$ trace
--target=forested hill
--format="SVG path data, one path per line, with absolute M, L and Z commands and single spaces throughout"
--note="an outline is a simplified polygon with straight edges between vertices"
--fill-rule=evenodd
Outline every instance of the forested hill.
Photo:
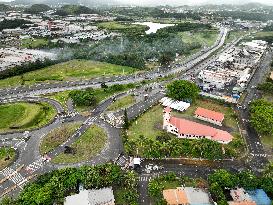
M 1 4 L 0 2 L 0 12 L 4 12 L 10 9 L 11 7 L 5 4 Z
M 77 5 L 66 5 L 57 10 L 55 14 L 58 15 L 63 16 L 72 15 L 87 14 L 91 14 L 98 13 L 94 10 L 89 8 L 89 7 Z
M 35 14 L 43 12 L 50 10 L 51 10 L 51 7 L 47 6 L 49 5 L 41 4 L 34 4 L 29 8 L 25 9 L 25 11 L 23 12 L 31 14 Z

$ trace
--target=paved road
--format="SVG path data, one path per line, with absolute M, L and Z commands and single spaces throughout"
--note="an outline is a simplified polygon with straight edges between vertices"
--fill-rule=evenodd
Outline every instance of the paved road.
M 25 135 L 23 133 L 11 134 L 4 136 L 0 136 L 10 139 L 19 139 L 20 143 L 16 142 L 8 142 L 18 146 L 19 157 L 17 161 L 10 167 L 0 173 L 4 177 L 9 173 L 16 173 L 16 179 L 8 180 L 0 186 L 0 189 L 2 193 L 10 187 L 17 183 L 19 188 L 26 182 L 28 177 L 34 174 L 40 174 L 55 169 L 68 166 L 68 165 L 55 165 L 45 162 L 39 153 L 39 144 L 43 136 L 53 129 L 61 125 L 64 120 L 81 120 L 85 122 L 82 125 L 72 137 L 61 146 L 48 155 L 52 157 L 64 151 L 64 146 L 69 146 L 76 140 L 93 124 L 97 124 L 105 129 L 108 134 L 108 141 L 107 145 L 101 154 L 87 162 L 70 165 L 69 166 L 79 166 L 85 164 L 95 164 L 104 163 L 108 161 L 113 160 L 120 154 L 123 149 L 119 130 L 113 127 L 99 118 L 100 114 L 114 101 L 110 98 L 93 110 L 90 117 L 86 118 L 78 116 L 70 116 L 66 119 L 60 116 L 51 124 L 45 127 L 30 133 L 31 137 L 27 141 L 21 140 L 19 136 Z M 172 69 L 166 68 L 161 68 L 155 71 L 137 75 L 121 76 L 109 77 L 94 79 L 86 81 L 66 82 L 54 84 L 44 84 L 27 87 L 13 88 L 0 90 L 0 99 L 5 100 L 16 97 L 16 99 L 27 96 L 31 97 L 38 94 L 43 94 L 51 92 L 57 92 L 65 90 L 80 89 L 88 87 L 100 87 L 101 82 L 107 82 L 109 85 L 135 82 L 139 82 L 145 79 L 153 79 L 162 76 L 166 76 L 173 73 L 177 73 L 181 71 L 186 71 L 186 75 L 197 73 L 201 69 L 212 60 L 215 56 L 206 60 L 209 56 L 223 45 L 227 33 L 227 29 L 222 29 L 218 40 L 214 46 L 205 52 L 202 52 L 194 56 L 187 62 L 181 65 L 176 65 Z M 173 171 L 191 176 L 207 176 L 214 168 L 207 165 L 202 166 L 190 165 L 184 165 L 179 162 L 161 161 L 157 163 L 164 163 L 164 172 Z M 149 96 L 144 102 L 140 102 L 128 109 L 128 115 L 131 120 L 147 109 L 165 94 L 161 92 L 157 92 L 153 95 Z M 225 168 L 240 168 L 244 165 L 237 162 L 228 161 L 224 161 L 214 164 L 215 168 L 224 167 Z M 250 146 L 255 153 L 261 151 L 261 147 L 255 145 L 258 139 L 252 136 L 253 134 L 252 130 L 247 130 Z M 149 174 L 142 173 L 141 180 L 140 186 L 147 186 Z M 149 204 L 145 199 L 147 189 L 141 189 L 141 196 L 142 204 Z M 261 162 L 260 157 L 254 157 L 254 162 L 253 166 L 258 167 L 257 163 Z M 17 172 L 13 172 L 23 164 L 27 167 Z M 54 105 L 60 113 L 64 111 L 58 105 Z M 257 75 L 262 75 L 262 73 L 257 72 Z M 224 49 L 228 49 L 231 45 L 229 45 Z M 68 109 L 72 111 L 73 108 Z M 148 161 L 144 163 L 150 163 Z M 258 136 L 254 133 L 256 137 Z

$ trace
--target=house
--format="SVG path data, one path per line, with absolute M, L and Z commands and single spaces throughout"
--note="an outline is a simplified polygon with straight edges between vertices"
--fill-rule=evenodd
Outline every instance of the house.
M 184 119 L 171 116 L 171 108 L 167 106 L 164 110 L 163 119 L 163 129 L 169 132 L 178 136 L 178 138 L 197 139 L 202 139 L 204 138 L 216 141 L 223 144 L 227 144 L 232 141 L 233 138 L 232 135 L 225 131 L 208 126 L 198 123 Z
M 231 189 L 230 194 L 233 200 L 228 202 L 229 205 L 270 205 L 271 203 L 270 199 L 264 191 L 265 190 L 259 189 L 248 191 L 247 191 L 242 188 L 238 188 L 233 190 L 232 191 Z
M 83 205 L 114 205 L 115 203 L 114 195 L 113 192 L 112 187 L 107 187 L 109 188 L 96 189 L 88 190 L 82 189 L 79 194 L 72 195 L 65 198 L 65 200 L 64 205 L 74 205 L 78 204 Z
M 212 111 L 204 108 L 198 107 L 195 112 L 195 117 L 201 120 L 209 122 L 217 125 L 222 126 L 222 123 L 224 119 L 224 114 L 223 114 L 219 112 Z
M 208 193 L 201 189 L 190 187 L 179 187 L 175 189 L 173 189 L 163 190 L 163 196 L 165 200 L 166 200 L 168 205 L 178 205 L 183 204 L 194 205 L 198 204 L 199 205 L 208 205 L 212 204 L 209 196 Z
M 272 70 L 270 77 L 270 79 L 272 79 L 273 81 L 273 72 Z

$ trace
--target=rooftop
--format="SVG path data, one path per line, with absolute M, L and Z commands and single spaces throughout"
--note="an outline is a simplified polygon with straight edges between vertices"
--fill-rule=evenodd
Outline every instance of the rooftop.
M 212 111 L 204 108 L 198 107 L 195 112 L 195 114 L 206 118 L 221 122 L 222 121 L 224 120 L 224 114 L 223 114 L 219 112 Z
M 186 134 L 202 136 L 211 136 L 212 138 L 212 140 L 229 142 L 230 141 L 233 139 L 232 135 L 225 131 L 221 130 L 205 125 L 191 121 L 185 119 L 173 117 L 171 117 L 170 122 L 173 125 L 177 128 L 179 129 L 180 134 Z

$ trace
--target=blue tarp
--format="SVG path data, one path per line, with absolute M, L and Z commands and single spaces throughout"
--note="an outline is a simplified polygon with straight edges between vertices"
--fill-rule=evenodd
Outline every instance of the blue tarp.
M 258 189 L 251 191 L 247 191 L 248 195 L 249 194 L 253 201 L 255 201 L 257 205 L 271 205 L 271 201 L 270 199 L 264 191 L 265 190 L 259 189 Z

